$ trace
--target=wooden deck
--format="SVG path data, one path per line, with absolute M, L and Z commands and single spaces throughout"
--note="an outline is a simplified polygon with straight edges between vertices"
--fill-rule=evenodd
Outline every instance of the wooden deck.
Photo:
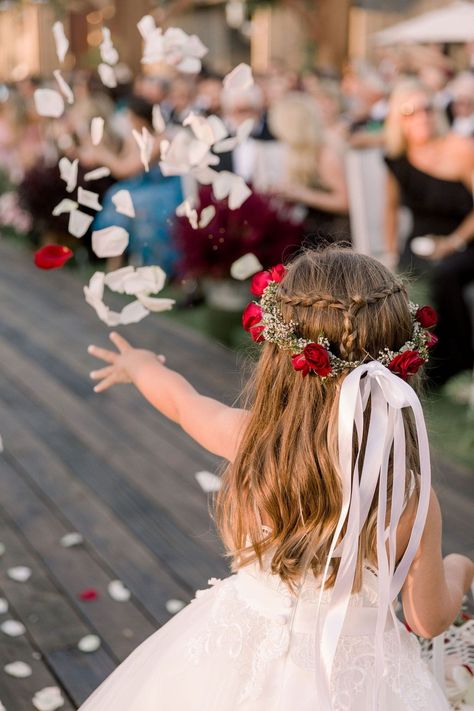
M 30 711 L 33 694 L 45 686 L 58 685 L 63 689 L 66 710 L 75 709 L 130 651 L 170 617 L 165 604 L 170 599 L 189 601 L 197 588 L 206 587 L 208 577 L 225 575 L 227 569 L 209 518 L 207 497 L 193 477 L 198 470 L 215 470 L 219 463 L 145 403 L 131 387 L 121 386 L 101 395 L 94 394 L 88 372 L 98 363 L 86 353 L 88 343 L 106 343 L 108 331 L 83 300 L 81 282 L 67 271 L 41 272 L 34 267 L 28 254 L 0 240 L 0 430 L 6 450 L 0 456 L 0 539 L 6 550 L 0 561 L 0 597 L 6 597 L 11 608 L 0 620 L 17 619 L 24 623 L 27 633 L 14 639 L 0 632 L 0 699 L 8 711 Z M 240 387 L 240 373 L 235 355 L 162 317 L 151 316 L 141 323 L 121 330 L 134 344 L 167 354 L 170 363 L 204 392 L 231 403 Z M 445 515 L 445 551 L 468 551 L 472 485 L 469 473 L 436 458 L 435 472 Z M 129 602 L 114 602 L 106 592 L 109 581 L 120 578 L 133 593 Z M 25 679 L 10 678 L 3 670 L 5 663 L 22 660 L 32 665 L 33 675 Z M 98 651 L 88 654 L 78 651 L 77 641 L 88 633 L 98 634 L 103 643 Z M 31 578 L 22 584 L 9 579 L 7 569 L 23 564 L 33 569 Z M 82 533 L 85 544 L 65 549 L 58 541 L 70 530 Z M 100 594 L 95 601 L 82 602 L 78 595 L 85 588 L 96 588 Z

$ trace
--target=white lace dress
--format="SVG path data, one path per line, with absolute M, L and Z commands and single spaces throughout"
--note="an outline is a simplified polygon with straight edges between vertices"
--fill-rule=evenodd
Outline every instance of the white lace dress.
M 211 579 L 209 589 L 197 592 L 191 603 L 138 647 L 104 682 L 81 707 L 80 711 L 288 711 L 325 711 L 318 702 L 318 693 L 315 677 L 316 638 L 315 612 L 319 593 L 316 579 L 308 580 L 303 587 L 294 613 L 296 598 L 278 577 L 260 570 L 255 563 L 222 580 Z M 373 635 L 377 611 L 377 574 L 366 565 L 362 590 L 353 595 L 337 650 L 331 680 L 332 711 L 362 711 L 369 708 L 373 690 L 375 657 Z M 443 694 L 420 656 L 419 641 L 400 624 L 400 643 L 393 627 L 385 632 L 385 670 L 379 711 L 448 711 L 449 707 Z M 328 602 L 328 593 L 324 593 L 322 611 Z

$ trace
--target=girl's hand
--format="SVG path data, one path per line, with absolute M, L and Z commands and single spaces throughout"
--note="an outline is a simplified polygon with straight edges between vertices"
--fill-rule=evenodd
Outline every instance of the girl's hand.
M 428 258 L 432 260 L 441 260 L 454 253 L 461 250 L 466 247 L 466 243 L 458 234 L 454 233 L 451 235 L 444 237 L 432 236 L 435 243 L 435 248 L 432 254 Z
M 121 336 L 117 332 L 112 332 L 109 337 L 119 351 L 117 352 L 91 345 L 87 348 L 89 353 L 109 364 L 109 365 L 98 370 L 90 372 L 91 379 L 100 381 L 94 388 L 94 392 L 101 392 L 118 383 L 129 383 L 133 382 L 132 374 L 139 364 L 144 362 L 155 361 L 165 362 L 165 357 L 147 350 L 134 348 Z

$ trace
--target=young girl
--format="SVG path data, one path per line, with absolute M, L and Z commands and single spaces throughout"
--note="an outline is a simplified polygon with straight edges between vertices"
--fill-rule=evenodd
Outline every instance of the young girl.
M 244 326 L 263 349 L 250 386 L 249 407 L 236 409 L 199 394 L 184 378 L 164 365 L 164 356 L 133 348 L 115 332 L 110 337 L 119 352 L 91 346 L 88 351 L 109 365 L 91 374 L 99 393 L 119 382 L 132 382 L 157 409 L 173 420 L 204 447 L 229 461 L 216 502 L 216 521 L 232 563 L 233 574 L 223 580 L 214 580 L 186 608 L 138 647 L 88 699 L 80 711 L 318 711 L 445 711 L 449 705 L 420 657 L 418 642 L 395 617 L 393 605 L 401 589 L 405 618 L 413 631 L 428 638 L 439 634 L 451 624 L 473 579 L 473 562 L 455 553 L 441 559 L 441 510 L 430 484 L 428 443 L 420 404 L 414 389 L 434 338 L 427 329 L 436 322 L 433 309 L 411 305 L 401 282 L 377 261 L 346 249 L 334 248 L 304 252 L 286 267 L 280 266 L 254 276 L 251 292 L 262 300 L 245 308 Z

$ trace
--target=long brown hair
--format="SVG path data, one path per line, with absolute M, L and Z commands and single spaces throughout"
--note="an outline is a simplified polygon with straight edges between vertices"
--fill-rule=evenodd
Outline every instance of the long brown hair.
M 308 564 L 316 576 L 324 566 L 341 509 L 342 493 L 338 468 L 337 419 L 340 384 L 347 373 L 324 380 L 312 375 L 304 377 L 293 369 L 289 353 L 266 341 L 245 393 L 249 417 L 235 460 L 224 470 L 222 485 L 215 502 L 216 523 L 235 570 L 257 559 L 262 564 L 264 554 L 271 551 L 271 571 L 293 587 Z M 411 335 L 412 323 L 406 291 L 401 281 L 376 260 L 343 247 L 330 247 L 321 251 L 305 250 L 290 263 L 278 291 L 285 322 L 292 320 L 298 324 L 298 334 L 314 341 L 322 331 L 329 339 L 333 353 L 347 360 L 373 360 L 384 347 L 397 351 Z M 377 491 L 367 521 L 361 533 L 355 589 L 359 588 L 363 561 L 368 560 L 376 564 L 376 541 Z M 407 471 L 416 471 L 417 447 L 412 422 L 406 413 Z M 273 523 L 271 533 L 262 538 L 260 515 Z M 328 585 L 333 584 L 338 565 L 335 559 Z M 370 404 L 364 415 L 367 430 Z M 409 476 L 404 484 L 408 493 Z M 364 440 L 360 446 L 363 460 Z

